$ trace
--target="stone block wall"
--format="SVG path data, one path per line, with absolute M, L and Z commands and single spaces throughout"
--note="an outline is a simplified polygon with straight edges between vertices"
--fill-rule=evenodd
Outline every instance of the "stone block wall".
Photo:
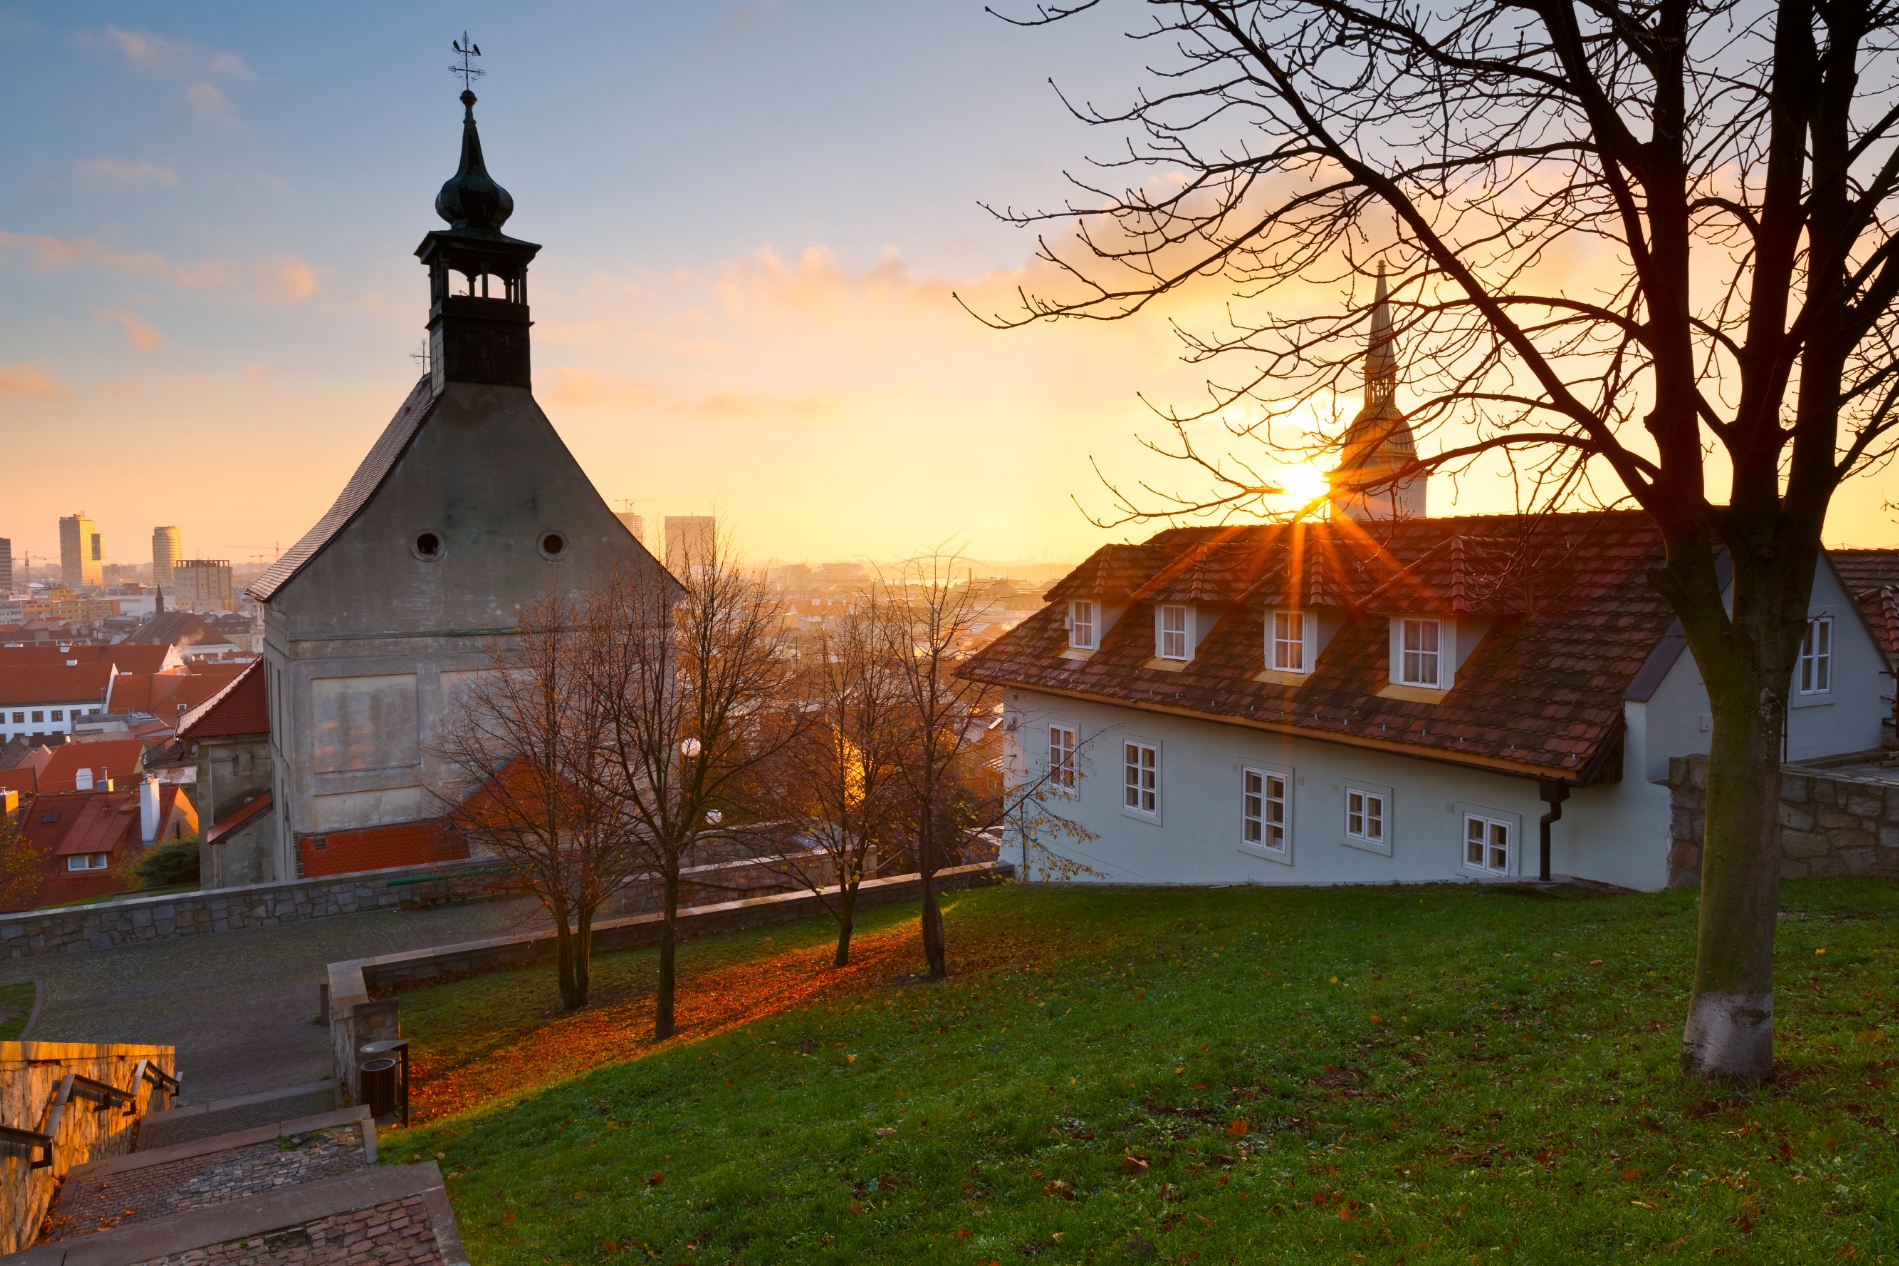
M 1782 766 L 1779 810 L 1782 878 L 1875 874 L 1899 877 L 1899 783 L 1830 773 L 1824 769 L 1792 764 Z M 1705 754 L 1671 759 L 1669 781 L 1672 805 L 1668 887 L 1698 887 L 1700 881 L 1708 760 Z

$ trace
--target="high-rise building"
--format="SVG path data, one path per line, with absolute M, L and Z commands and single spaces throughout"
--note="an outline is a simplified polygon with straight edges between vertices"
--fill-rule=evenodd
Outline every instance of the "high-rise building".
M 712 516 L 666 516 L 665 521 L 665 562 L 669 571 L 679 576 L 688 566 L 707 566 L 717 554 L 716 518 Z
M 13 585 L 13 568 L 10 538 L 0 538 L 0 600 L 4 599 L 11 593 Z
M 172 592 L 169 596 L 172 609 L 198 612 L 226 612 L 236 610 L 233 599 L 232 566 L 227 560 L 200 560 L 180 560 L 172 567 Z
M 614 512 L 621 523 L 626 526 L 636 541 L 645 544 L 643 516 L 630 512 Z
M 152 543 L 152 584 L 170 594 L 173 587 L 172 568 L 182 559 L 181 534 L 177 526 L 160 526 L 154 528 Z
M 76 590 L 102 587 L 103 542 L 95 523 L 82 512 L 59 519 L 61 551 L 62 580 Z

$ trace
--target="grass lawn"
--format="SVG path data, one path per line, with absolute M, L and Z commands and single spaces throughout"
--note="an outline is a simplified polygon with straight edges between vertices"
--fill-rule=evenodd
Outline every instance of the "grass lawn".
M 945 983 L 918 982 L 914 914 L 878 911 L 863 937 L 872 967 L 827 980 L 827 923 L 684 946 L 685 1004 L 700 993 L 698 1031 L 655 1049 L 639 1039 L 649 953 L 602 959 L 600 1004 L 578 1018 L 555 1018 L 551 968 L 472 979 L 403 996 L 403 1018 L 427 1077 L 476 1087 L 486 1066 L 515 1070 L 438 1104 L 442 1117 L 385 1140 L 385 1159 L 440 1156 L 467 1248 L 476 1263 L 946 1261 L 1529 1263 L 1624 1260 L 1899 1261 L 1892 1048 L 1899 889 L 1877 880 L 1788 883 L 1778 949 L 1779 1079 L 1745 1093 L 1683 1083 L 1675 1063 L 1693 949 L 1694 895 L 1679 893 L 1563 900 L 1469 887 L 1297 890 L 987 890 L 953 896 L 945 913 L 954 975 Z M 769 993 L 783 986 L 789 1006 L 706 1002 L 707 992 Z
M 0 1041 L 16 1041 L 20 1039 L 32 1015 L 36 998 L 36 985 L 29 981 L 0 986 Z

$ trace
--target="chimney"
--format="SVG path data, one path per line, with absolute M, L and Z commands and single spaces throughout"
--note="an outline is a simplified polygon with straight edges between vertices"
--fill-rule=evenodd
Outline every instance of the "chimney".
M 144 843 L 149 844 L 155 840 L 161 828 L 159 817 L 159 791 L 157 776 L 148 774 L 140 785 L 140 808 L 141 836 Z
M 90 767 L 81 767 L 76 772 L 76 789 L 82 791 L 89 791 L 93 789 L 94 783 L 93 773 Z

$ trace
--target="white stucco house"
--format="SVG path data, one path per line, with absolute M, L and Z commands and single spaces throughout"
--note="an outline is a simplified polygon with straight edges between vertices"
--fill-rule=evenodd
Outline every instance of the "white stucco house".
M 1711 723 L 1706 692 L 1670 609 L 1646 577 L 1664 559 L 1661 535 L 1641 512 L 1428 518 L 1421 483 L 1379 500 L 1338 488 L 1353 469 L 1379 471 L 1410 459 L 1413 437 L 1391 404 L 1392 359 L 1374 344 L 1365 409 L 1350 434 L 1330 521 L 1164 531 L 1143 543 L 1105 546 L 1052 588 L 1048 606 L 971 659 L 965 672 L 1002 687 L 1012 780 L 1040 784 L 1051 811 L 1084 829 L 1088 839 L 1045 833 L 1040 843 L 1104 880 L 1162 884 L 1311 884 L 1519 879 L 1541 875 L 1540 819 L 1560 808 L 1550 828 L 1549 872 L 1651 891 L 1666 886 L 1669 836 L 1668 758 L 1706 751 Z M 1836 568 L 1823 556 L 1813 584 L 1807 643 L 1790 689 L 1787 758 L 1804 760 L 1876 750 L 1891 707 L 1891 665 Z

